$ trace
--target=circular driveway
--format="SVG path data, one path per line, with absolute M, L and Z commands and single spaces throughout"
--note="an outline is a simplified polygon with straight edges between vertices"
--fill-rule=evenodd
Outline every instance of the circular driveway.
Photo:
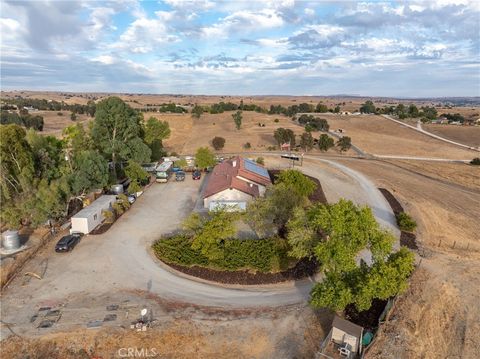
M 165 298 L 206 306 L 229 307 L 255 307 L 280 306 L 307 302 L 314 281 L 310 279 L 289 283 L 275 285 L 235 288 L 230 288 L 194 280 L 177 275 L 159 265 L 151 255 L 149 250 L 151 243 L 162 235 L 174 231 L 195 206 L 199 195 L 200 183 L 187 176 L 185 182 L 170 182 L 166 184 L 153 184 L 137 201 L 130 210 L 119 219 L 106 233 L 96 236 L 85 236 L 73 252 L 59 255 L 53 253 L 49 259 L 48 269 L 42 281 L 32 281 L 25 287 L 15 286 L 7 291 L 4 296 L 18 296 L 27 295 L 39 301 L 54 297 L 59 299 L 82 292 L 87 293 L 104 294 L 126 289 L 137 289 L 151 292 Z M 302 170 L 309 175 L 319 178 L 329 203 L 342 197 L 360 204 L 366 204 L 370 206 L 380 224 L 398 234 L 395 224 L 395 218 L 389 205 L 372 182 L 359 173 L 333 161 L 306 156 Z M 280 167 L 287 164 L 277 156 L 266 157 L 267 166 Z M 368 253 L 364 253 L 362 257 L 368 261 Z

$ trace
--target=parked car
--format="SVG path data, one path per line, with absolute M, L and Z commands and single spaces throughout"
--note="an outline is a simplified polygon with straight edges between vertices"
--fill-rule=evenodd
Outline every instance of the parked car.
M 68 252 L 72 250 L 80 241 L 81 237 L 84 234 L 78 233 L 72 233 L 72 234 L 62 237 L 57 243 L 55 247 L 55 251 L 58 252 Z
M 133 204 L 136 200 L 136 196 L 132 194 L 129 194 L 131 195 L 127 195 L 129 196 L 127 197 L 130 204 Z
M 199 170 L 195 170 L 192 174 L 192 179 L 195 180 L 200 180 L 201 178 L 201 172 Z
M 176 172 L 174 173 L 181 171 L 181 168 L 179 167 L 172 167 L 172 172 Z
M 183 181 L 185 180 L 185 176 L 186 176 L 185 172 L 181 171 L 177 171 L 179 172 L 176 172 L 176 178 L 175 176 L 176 181 Z

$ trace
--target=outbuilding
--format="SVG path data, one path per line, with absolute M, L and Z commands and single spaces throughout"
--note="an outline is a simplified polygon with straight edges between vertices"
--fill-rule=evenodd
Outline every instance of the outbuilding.
M 110 210 L 113 204 L 116 200 L 116 195 L 103 195 L 96 200 L 88 206 L 83 209 L 76 214 L 71 218 L 71 232 L 79 232 L 87 234 L 94 230 L 105 219 L 102 212 L 105 210 Z
M 361 354 L 362 348 L 363 327 L 362 327 L 342 318 L 335 316 L 332 324 L 332 328 L 327 337 L 321 346 L 321 352 L 329 357 L 343 357 L 349 359 L 354 358 Z

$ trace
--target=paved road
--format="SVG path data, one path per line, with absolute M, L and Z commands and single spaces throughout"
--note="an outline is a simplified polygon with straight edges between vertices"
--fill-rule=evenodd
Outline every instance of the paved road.
M 46 300 L 54 300 L 91 293 L 105 294 L 125 289 L 138 289 L 152 292 L 165 298 L 209 306 L 238 307 L 279 306 L 306 302 L 314 281 L 309 279 L 294 283 L 250 288 L 228 288 L 199 282 L 175 275 L 159 266 L 148 251 L 151 243 L 163 234 L 175 230 L 194 206 L 200 189 L 200 182 L 188 179 L 182 183 L 154 184 L 120 220 L 108 231 L 102 235 L 85 237 L 73 252 L 65 254 L 52 254 L 49 259 L 49 264 L 44 279 L 31 281 L 25 286 L 20 286 L 19 281 L 15 281 L 2 297 L 2 315 L 6 321 L 15 321 L 15 315 L 29 306 L 36 305 Z M 306 173 L 320 177 L 329 201 L 343 197 L 372 206 L 375 215 L 383 226 L 395 230 L 395 219 L 388 204 L 373 184 L 361 174 L 333 161 L 307 157 L 303 169 Z M 22 303 L 17 299 L 22 297 Z
M 475 151 L 480 152 L 480 149 L 453 141 L 437 135 L 431 133 L 423 129 L 420 122 L 417 122 L 417 126 L 413 126 L 405 123 L 401 121 L 395 119 L 388 115 L 381 115 L 385 118 L 389 120 L 419 132 L 431 137 L 451 144 L 465 148 Z

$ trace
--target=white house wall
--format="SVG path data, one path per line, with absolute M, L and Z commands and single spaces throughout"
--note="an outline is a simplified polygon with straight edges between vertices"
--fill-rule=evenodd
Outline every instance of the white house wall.
M 236 189 L 226 189 L 222 191 L 205 198 L 204 199 L 204 208 L 210 208 L 210 202 L 215 201 L 240 201 L 249 202 L 254 198 L 250 195 Z

